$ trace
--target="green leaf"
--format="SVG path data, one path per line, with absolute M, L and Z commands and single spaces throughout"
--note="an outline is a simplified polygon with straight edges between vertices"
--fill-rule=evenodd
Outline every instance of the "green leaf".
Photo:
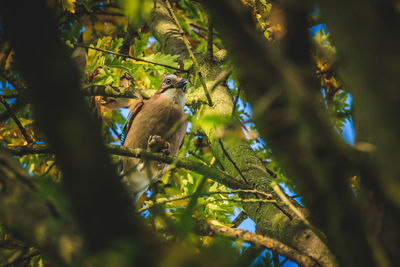
M 134 0 L 136 1 L 128 0 L 120 0 L 119 2 L 124 11 L 125 14 L 131 23 L 137 25 L 141 23 L 149 17 L 151 10 L 153 6 L 153 1 L 151 0 Z
M 172 55 L 166 54 L 159 52 L 155 52 L 157 53 L 141 58 L 143 59 L 154 62 L 166 65 L 175 67 L 179 67 L 179 65 L 177 62 L 178 57 L 179 59 L 179 55 Z

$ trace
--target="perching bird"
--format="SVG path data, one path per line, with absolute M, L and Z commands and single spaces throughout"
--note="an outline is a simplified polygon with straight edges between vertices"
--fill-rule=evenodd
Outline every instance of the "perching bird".
M 160 87 L 154 96 L 147 100 L 140 99 L 131 105 L 130 114 L 126 123 L 121 141 L 122 145 L 132 148 L 141 148 L 150 150 L 154 152 L 163 152 L 172 155 L 176 155 L 183 142 L 186 132 L 187 122 L 184 113 L 185 93 L 187 80 L 172 74 L 165 77 Z M 122 179 L 128 186 L 129 191 L 134 194 L 136 201 L 140 196 L 149 186 L 153 182 L 159 179 L 165 173 L 166 165 L 153 161 L 145 161 L 130 157 L 122 157 L 122 164 L 123 172 L 128 174 Z

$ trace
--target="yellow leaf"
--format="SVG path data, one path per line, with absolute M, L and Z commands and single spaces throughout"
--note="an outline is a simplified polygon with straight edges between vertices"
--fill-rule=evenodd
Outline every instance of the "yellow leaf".
M 75 13 L 75 4 L 76 0 L 61 0 L 62 4 L 63 10 L 66 10 L 70 12 L 71 13 Z
M 24 127 L 33 123 L 33 120 L 31 120 L 20 117 L 21 118 L 18 118 L 22 125 Z
M 203 245 L 205 246 L 209 246 L 213 243 L 214 239 L 213 238 L 209 236 L 205 236 L 204 238 L 203 236 Z
M 8 55 L 7 59 L 6 59 L 5 70 L 8 70 L 10 68 L 13 61 L 14 50 L 12 50 Z

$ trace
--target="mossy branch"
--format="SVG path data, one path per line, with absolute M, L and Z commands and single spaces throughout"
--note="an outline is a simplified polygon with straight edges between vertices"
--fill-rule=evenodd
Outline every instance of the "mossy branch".
M 174 12 L 169 1 L 165 0 L 166 6 L 177 27 L 178 28 L 181 35 L 184 43 L 191 59 L 192 59 L 193 63 L 198 75 L 202 85 L 204 91 L 207 98 L 208 104 L 209 106 L 213 106 L 213 105 L 210 94 L 203 76 L 200 70 L 200 68 L 198 62 L 191 49 L 190 45 L 178 20 L 176 17 Z
M 207 166 L 202 163 L 179 157 L 170 156 L 160 153 L 156 153 L 150 152 L 144 149 L 135 148 L 130 148 L 122 146 L 112 145 L 107 145 L 108 151 L 113 154 L 123 156 L 139 158 L 148 160 L 152 160 L 175 165 L 175 167 L 187 169 L 203 175 L 212 179 L 231 188 L 252 189 L 249 185 L 243 183 L 215 168 Z M 51 148 L 46 144 L 30 144 L 25 146 L 9 146 L 5 148 L 12 154 L 20 156 L 29 154 L 52 153 Z
M 262 246 L 286 257 L 293 261 L 297 262 L 303 266 L 321 266 L 314 259 L 288 246 L 273 238 L 263 235 L 256 234 L 240 229 L 231 228 L 218 223 L 213 221 L 209 223 L 202 220 L 200 227 L 202 230 L 203 234 L 212 236 L 216 235 L 223 236 L 235 239 L 240 239 L 244 241 L 249 242 L 257 246 Z

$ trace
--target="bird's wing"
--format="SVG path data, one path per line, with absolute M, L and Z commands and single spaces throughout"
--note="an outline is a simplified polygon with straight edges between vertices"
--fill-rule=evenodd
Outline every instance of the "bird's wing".
M 180 150 L 183 145 L 186 134 L 186 131 L 188 122 L 186 120 L 183 125 L 181 127 L 182 130 L 178 131 L 178 140 L 180 140 L 180 143 L 178 151 Z
M 139 98 L 138 100 L 133 103 L 130 109 L 130 114 L 129 112 L 128 118 L 124 126 L 122 133 L 121 141 L 121 145 L 124 145 L 127 133 L 128 133 L 133 121 L 136 116 L 140 111 L 144 104 L 144 102 L 143 98 Z

